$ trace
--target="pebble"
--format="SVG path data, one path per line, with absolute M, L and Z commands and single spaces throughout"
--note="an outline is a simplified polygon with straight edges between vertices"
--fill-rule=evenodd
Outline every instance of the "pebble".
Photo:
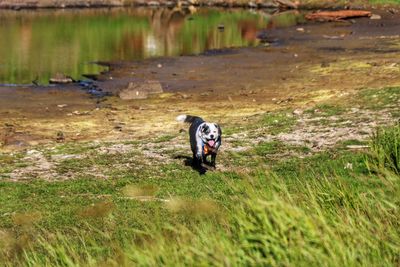
M 295 109 L 293 112 L 294 115 L 302 115 L 303 113 L 304 112 L 300 109 Z
M 380 20 L 381 18 L 381 16 L 377 14 L 372 14 L 370 18 L 372 20 Z
M 249 8 L 257 8 L 257 4 L 253 2 L 249 2 L 248 5 Z
M 321 64 L 321 68 L 325 68 L 330 66 L 330 64 L 326 62 L 322 62 Z
M 353 164 L 351 163 L 346 163 L 345 167 L 343 168 L 346 169 L 352 170 L 353 168 Z
M 150 1 L 146 4 L 149 6 L 160 6 L 160 3 L 156 1 Z

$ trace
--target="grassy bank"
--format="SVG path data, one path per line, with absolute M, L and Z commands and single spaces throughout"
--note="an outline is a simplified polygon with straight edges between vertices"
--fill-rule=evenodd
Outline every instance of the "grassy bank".
M 298 143 L 285 139 L 289 135 L 312 126 L 326 132 L 332 127 L 339 129 L 345 123 L 359 128 L 371 119 L 383 112 L 395 120 L 399 118 L 398 102 L 400 98 L 400 88 L 394 87 L 375 90 L 363 90 L 353 97 L 346 96 L 342 101 L 319 103 L 303 112 L 299 117 L 293 116 L 291 110 L 285 109 L 249 117 L 239 123 L 226 123 L 223 128 L 225 136 L 217 170 L 201 175 L 185 163 L 189 154 L 186 134 L 174 132 L 139 141 L 107 143 L 98 142 L 61 144 L 54 146 L 42 146 L 23 152 L 0 154 L 0 202 L 0 261 L 7 266 L 25 265 L 30 266 L 152 266 L 157 265 L 178 266 L 182 265 L 199 266 L 209 265 L 226 266 L 250 265 L 261 266 L 297 266 L 312 265 L 335 266 L 397 266 L 400 261 L 400 222 L 399 125 L 380 128 L 368 139 L 336 139 L 334 144 L 329 142 L 314 146 L 313 141 Z M 368 117 L 356 117 L 364 112 Z

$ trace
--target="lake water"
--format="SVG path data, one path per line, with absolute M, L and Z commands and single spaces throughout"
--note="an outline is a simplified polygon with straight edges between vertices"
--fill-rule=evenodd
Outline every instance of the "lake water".
M 198 54 L 210 49 L 250 46 L 258 45 L 257 33 L 261 30 L 269 28 L 290 26 L 296 24 L 301 18 L 295 13 L 285 13 L 277 15 L 271 15 L 263 11 L 208 9 L 193 9 L 189 10 L 167 9 L 132 8 L 112 9 L 52 10 L 20 11 L 0 11 L 0 83 L 30 84 L 35 80 L 41 83 L 47 83 L 49 79 L 57 73 L 68 75 L 80 80 L 82 74 L 93 74 L 102 71 L 103 67 L 92 63 L 99 61 L 136 60 L 153 57 Z

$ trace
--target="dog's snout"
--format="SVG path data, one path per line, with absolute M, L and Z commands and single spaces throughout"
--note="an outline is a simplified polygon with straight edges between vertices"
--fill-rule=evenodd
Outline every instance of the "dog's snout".
M 213 140 L 214 136 L 213 133 L 212 135 L 211 133 L 210 138 L 212 138 Z

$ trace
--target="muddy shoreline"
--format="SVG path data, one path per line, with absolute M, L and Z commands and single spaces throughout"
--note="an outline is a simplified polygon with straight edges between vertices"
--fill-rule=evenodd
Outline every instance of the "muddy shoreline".
M 172 8 L 179 7 L 187 7 L 191 6 L 196 7 L 226 7 L 233 8 L 231 7 L 246 8 L 297 8 L 298 6 L 290 1 L 259 1 L 255 2 L 251 1 L 200 1 L 195 0 L 185 1 L 164 1 L 166 0 L 158 1 L 134 0 L 128 0 L 122 1 L 116 0 L 106 1 L 102 0 L 86 1 L 77 0 L 67 1 L 6 1 L 2 0 L 0 3 L 0 8 L 7 9 L 17 9 L 15 10 L 24 9 L 49 8 L 90 8 L 113 7 L 150 7 L 154 8 L 161 7 L 168 7 Z
M 153 1 L 139 0 L 69 0 L 63 1 L 41 0 L 28 1 L 24 0 L 0 0 L 0 9 L 10 9 L 14 10 L 33 9 L 61 9 L 78 8 L 133 7 L 145 7 L 156 8 L 160 7 L 179 8 L 202 7 L 242 8 L 259 9 L 284 10 L 294 9 L 303 10 L 330 9 L 364 9 L 385 8 L 392 9 L 399 6 L 393 3 L 379 4 L 373 4 L 366 1 L 347 2 L 333 1 L 301 1 L 279 0 L 259 0 L 255 1 L 251 0 L 233 0 L 228 1 L 222 0 L 211 1 L 207 0 L 190 0 L 186 1 L 166 0 Z

